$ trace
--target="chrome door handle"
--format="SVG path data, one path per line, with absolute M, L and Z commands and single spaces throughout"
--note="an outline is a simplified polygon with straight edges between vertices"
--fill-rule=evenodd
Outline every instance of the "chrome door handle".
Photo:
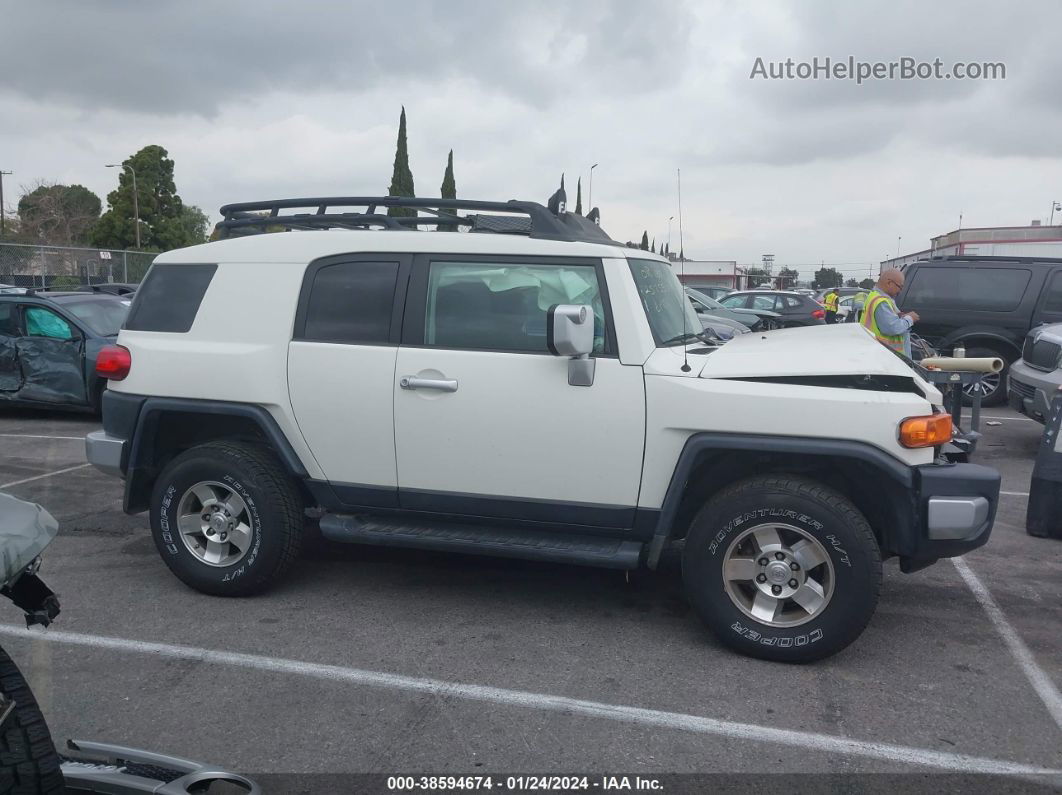
M 405 376 L 400 379 L 400 387 L 404 389 L 432 389 L 447 392 L 456 392 L 458 389 L 458 381 L 450 379 L 439 379 L 419 378 L 411 376 Z

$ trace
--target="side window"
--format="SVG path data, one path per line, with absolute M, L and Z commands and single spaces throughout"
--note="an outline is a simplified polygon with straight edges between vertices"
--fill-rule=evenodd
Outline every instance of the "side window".
M 789 296 L 782 296 L 781 298 L 783 299 L 786 307 L 791 309 L 795 309 L 801 307 L 801 301 L 795 297 Z
M 305 309 L 305 324 L 299 339 L 326 342 L 371 344 L 388 342 L 390 338 L 393 305 L 399 269 L 399 262 L 375 262 L 358 261 L 326 265 L 318 269 L 313 277 Z
M 744 308 L 746 305 L 746 296 L 738 295 L 734 296 L 728 296 L 720 299 L 720 303 L 729 308 Z
M 751 308 L 759 310 L 774 311 L 776 306 L 775 299 L 773 296 L 757 295 L 753 297 Z
M 157 263 L 152 265 L 136 294 L 124 327 L 129 330 L 159 332 L 185 333 L 190 330 L 209 285 L 217 269 L 217 264 L 199 264 Z
M 33 337 L 42 337 L 63 340 L 70 340 L 76 336 L 69 323 L 48 309 L 33 306 L 27 308 L 24 313 L 26 330 L 26 336 Z
M 14 310 L 16 305 L 8 302 L 0 302 L 0 337 L 6 336 L 11 337 L 18 336 L 18 327 L 16 314 Z
M 1062 270 L 1057 270 L 1052 274 L 1051 279 L 1045 294 L 1044 302 L 1042 311 L 1049 312 L 1062 312 Z
M 596 270 L 592 265 L 576 265 L 432 262 L 430 266 L 425 314 L 425 344 L 439 347 L 546 353 L 546 320 L 549 307 L 556 304 L 587 304 L 593 306 L 595 329 L 595 352 L 605 352 L 605 312 Z
M 1002 312 L 1015 310 L 1022 300 L 1031 277 L 1031 272 L 1025 269 L 989 267 L 920 267 L 915 272 L 903 300 L 904 306 L 946 308 Z

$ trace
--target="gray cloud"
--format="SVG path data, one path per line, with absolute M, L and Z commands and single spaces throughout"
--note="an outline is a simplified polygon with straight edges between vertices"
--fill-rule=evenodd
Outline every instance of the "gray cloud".
M 190 112 L 212 116 L 224 105 L 275 90 L 303 91 L 342 90 L 354 96 L 380 86 L 399 88 L 406 80 L 433 81 L 464 77 L 539 107 L 581 86 L 641 93 L 659 84 L 681 59 L 689 24 L 683 7 L 660 8 L 643 3 L 594 0 L 571 4 L 407 0 L 393 8 L 376 2 L 319 2 L 271 6 L 257 0 L 163 3 L 65 0 L 57 3 L 10 3 L 4 14 L 5 45 L 0 54 L 0 69 L 8 78 L 7 88 L 25 96 L 46 98 L 93 108 L 115 108 L 167 114 Z

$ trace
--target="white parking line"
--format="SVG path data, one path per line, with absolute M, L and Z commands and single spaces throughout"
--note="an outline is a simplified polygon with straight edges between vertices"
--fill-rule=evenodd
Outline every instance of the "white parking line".
M 1061 775 L 1062 771 L 1027 764 L 890 744 L 849 739 L 826 734 L 783 729 L 670 712 L 577 699 L 554 695 L 371 671 L 353 668 L 194 647 L 52 630 L 31 630 L 11 625 L 0 625 L 0 635 L 47 640 L 55 643 L 227 665 L 281 674 L 288 674 L 385 689 L 427 694 L 447 699 L 461 699 L 492 704 L 610 720 L 624 723 L 690 732 L 739 740 L 772 743 L 826 754 L 833 753 L 953 771 L 1006 775 Z
M 46 435 L 17 434 L 5 433 L 0 433 L 0 437 L 9 438 L 45 439 L 66 440 L 80 441 L 84 442 L 85 438 L 84 436 L 72 437 L 68 436 Z
M 11 482 L 0 484 L 0 489 L 3 489 L 54 476 L 81 469 L 92 465 L 88 463 L 82 464 L 43 474 Z
M 950 558 L 953 564 L 987 614 L 1021 668 L 1058 726 L 1062 731 L 1062 695 L 1046 672 L 1036 663 L 1035 659 L 988 590 L 966 562 L 960 558 Z
M 1019 492 L 1003 491 L 998 492 L 1002 495 L 1011 496 L 1015 496 L 1028 497 L 1030 492 Z
M 1014 417 L 992 416 L 981 415 L 981 420 L 991 420 L 1014 421 L 1036 422 L 1036 420 L 1024 417 Z

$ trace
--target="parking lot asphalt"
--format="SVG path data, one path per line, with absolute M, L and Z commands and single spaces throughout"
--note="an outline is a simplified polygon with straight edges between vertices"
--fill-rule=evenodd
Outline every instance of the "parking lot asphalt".
M 27 634 L 13 605 L 0 618 L 0 642 L 26 671 L 55 736 L 113 742 L 211 762 L 252 774 L 330 772 L 481 774 L 485 772 L 812 773 L 1062 770 L 1062 542 L 1029 537 L 1024 530 L 1026 497 L 1041 427 L 1007 409 L 988 409 L 977 461 L 1000 469 L 1005 490 L 992 540 L 957 566 L 948 560 L 911 575 L 889 562 L 878 612 L 860 640 L 831 660 L 795 667 L 746 659 L 724 649 L 702 628 L 683 596 L 677 563 L 634 574 L 514 561 L 332 544 L 314 536 L 292 575 L 276 589 L 259 597 L 225 600 L 191 592 L 168 572 L 155 550 L 146 518 L 121 512 L 121 483 L 84 465 L 83 435 L 99 425 L 85 416 L 0 410 L 0 490 L 44 505 L 61 523 L 61 534 L 46 553 L 42 577 L 62 598 L 63 613 L 50 630 Z

